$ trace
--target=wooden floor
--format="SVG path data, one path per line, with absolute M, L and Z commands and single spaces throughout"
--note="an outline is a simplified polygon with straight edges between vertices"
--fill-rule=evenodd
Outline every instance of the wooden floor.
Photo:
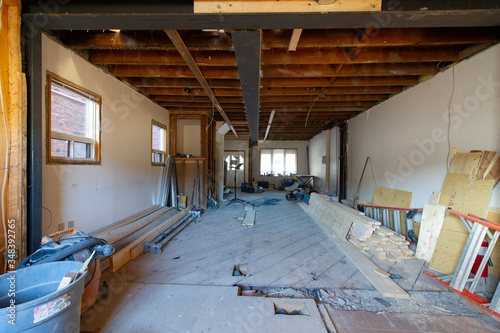
M 82 315 L 82 331 L 100 332 L 105 326 L 109 329 L 102 331 L 114 331 L 124 319 L 134 315 L 135 308 L 130 306 L 130 300 L 136 302 L 146 291 L 151 302 L 163 302 L 163 296 L 159 294 L 152 298 L 156 290 L 173 290 L 172 295 L 179 294 L 172 286 L 180 288 L 219 287 L 279 287 L 286 288 L 374 290 L 369 282 L 322 231 L 296 201 L 286 201 L 284 192 L 268 191 L 264 193 L 239 193 L 237 197 L 254 202 L 272 198 L 282 199 L 275 205 L 255 206 L 256 215 L 255 226 L 243 226 L 241 218 L 245 216 L 245 205 L 238 203 L 224 204 L 217 210 L 207 210 L 196 224 L 192 223 L 164 247 L 162 254 L 143 254 L 113 274 L 106 270 L 100 281 L 107 281 L 112 294 Z M 399 263 L 382 261 L 368 254 L 371 260 L 382 269 L 404 277 L 396 282 L 408 292 L 433 291 L 448 291 L 424 275 L 423 270 L 429 271 L 428 264 L 416 259 Z M 233 276 L 234 266 L 243 264 L 246 268 L 246 276 Z M 480 287 L 485 291 L 494 287 L 483 283 Z M 196 297 L 187 301 L 191 306 L 196 303 Z
M 264 193 L 238 193 L 238 197 L 253 201 L 272 198 L 283 199 L 275 205 L 263 205 L 255 208 L 256 214 L 255 226 L 243 226 L 239 218 L 245 215 L 244 205 L 239 203 L 228 205 L 224 204 L 219 210 L 207 210 L 197 224 L 191 224 L 163 249 L 163 254 L 146 254 L 127 264 L 123 269 L 134 274 L 128 282 L 151 283 L 211 285 L 222 286 L 255 286 L 334 289 L 374 289 L 365 278 L 302 209 L 296 201 L 286 201 L 284 192 L 268 191 Z M 370 258 L 380 267 L 388 272 L 398 274 L 404 278 L 397 282 L 407 291 L 428 291 L 445 290 L 421 273 L 427 267 L 422 261 L 414 260 L 401 263 L 393 263 Z M 233 276 L 233 268 L 239 264 L 245 264 L 247 268 L 247 276 Z

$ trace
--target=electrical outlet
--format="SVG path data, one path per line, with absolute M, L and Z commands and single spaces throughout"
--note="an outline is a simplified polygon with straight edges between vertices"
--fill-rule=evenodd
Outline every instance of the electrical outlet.
M 62 223 L 58 224 L 58 231 L 66 230 L 65 229 L 65 223 Z
M 67 223 L 68 229 L 74 228 L 74 221 L 70 221 Z

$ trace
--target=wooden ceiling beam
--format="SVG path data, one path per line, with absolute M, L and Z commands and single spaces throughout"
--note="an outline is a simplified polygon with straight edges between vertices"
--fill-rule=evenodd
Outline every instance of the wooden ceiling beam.
M 183 88 L 158 88 L 150 87 L 148 88 L 139 88 L 139 92 L 149 95 L 163 95 L 186 96 L 208 96 L 204 90 L 200 88 L 191 88 L 187 91 Z M 212 89 L 216 97 L 225 96 L 242 96 L 242 92 L 241 89 L 218 88 Z
M 318 96 L 310 95 L 300 95 L 290 96 L 286 95 L 280 96 L 262 96 L 261 101 L 262 103 L 269 102 L 285 103 L 290 102 L 299 102 L 314 101 L 318 102 L 341 101 L 378 101 L 388 99 L 390 95 L 384 94 L 369 94 L 365 95 L 322 95 Z
M 185 62 L 177 50 L 172 50 L 168 51 L 164 50 L 89 50 L 89 61 L 95 64 L 102 65 L 118 64 L 125 65 L 133 65 L 137 64 L 148 65 L 185 65 Z M 235 66 L 236 62 L 234 53 L 229 51 L 195 51 L 190 53 L 198 66 Z
M 276 110 L 278 115 L 283 114 L 290 114 L 294 113 L 305 114 L 307 113 L 309 109 L 304 107 L 300 108 L 294 107 L 284 107 L 280 108 L 268 107 L 264 107 L 260 109 L 262 114 L 270 113 L 272 110 Z M 352 111 L 363 111 L 368 108 L 365 106 L 341 106 L 337 107 L 314 107 L 314 112 L 323 112 L 327 113 L 331 112 Z M 227 109 L 230 110 L 232 109 Z
M 87 31 L 75 30 L 70 33 L 62 33 L 61 41 L 66 45 L 74 49 L 129 49 L 158 50 L 176 50 L 174 44 L 167 38 L 162 30 L 132 30 L 122 30 L 118 33 L 107 30 L 93 31 Z M 232 40 L 225 33 L 211 32 L 204 32 L 200 30 L 187 30 L 179 32 L 187 48 L 191 51 L 215 50 L 230 51 L 232 47 Z
M 225 113 L 222 107 L 218 101 L 211 88 L 205 78 L 204 74 L 196 64 L 190 53 L 179 34 L 176 30 L 165 30 L 165 32 L 168 36 L 186 62 L 186 63 L 210 98 L 213 104 L 223 118 L 226 123 L 230 128 L 236 137 L 238 137 L 238 135 L 230 120 Z
M 319 29 L 314 29 L 302 30 L 300 48 L 365 47 L 417 46 L 448 45 L 494 43 L 500 41 L 500 27 L 453 27 L 451 28 L 387 28 L 377 29 L 375 33 L 365 40 L 358 40 L 358 29 L 331 29 L 327 30 Z M 292 30 L 276 30 L 263 30 L 263 42 L 266 48 L 283 48 L 287 50 L 292 33 Z
M 196 76 L 188 66 L 177 66 L 155 65 L 111 65 L 109 71 L 114 75 L 120 77 L 120 76 L 129 77 L 153 77 L 176 78 L 196 78 Z M 200 74 L 209 79 L 238 79 L 238 70 L 234 67 L 214 67 L 204 66 L 198 69 Z
M 204 108 L 208 111 L 206 112 L 211 112 L 212 108 L 215 107 L 212 103 L 192 102 L 177 102 L 170 101 L 166 102 L 157 102 L 160 106 L 169 107 L 179 107 L 200 108 Z M 240 108 L 244 111 L 244 107 L 243 103 L 224 103 L 223 107 L 232 108 Z
M 121 77 L 122 80 L 131 85 L 135 87 L 141 88 L 156 87 L 171 87 L 176 88 L 180 87 L 195 88 L 201 88 L 201 84 L 196 79 L 192 78 L 172 78 L 156 77 L 146 76 L 144 77 Z M 235 79 L 206 79 L 207 83 L 214 89 L 223 88 L 240 89 L 240 84 L 239 80 Z
M 374 66 L 366 64 L 344 65 L 341 70 L 337 72 L 335 67 L 328 65 L 262 65 L 262 71 L 264 78 L 281 77 L 321 77 L 354 76 L 384 76 L 393 75 L 397 76 L 414 75 L 431 75 L 439 72 L 438 63 L 417 63 L 409 64 L 405 63 L 385 64 L 377 64 Z
M 296 64 L 296 65 L 309 64 L 340 64 L 363 63 L 382 63 L 423 62 L 450 61 L 456 61 L 460 60 L 460 52 L 467 47 L 463 45 L 461 46 L 437 47 L 430 47 L 378 48 L 360 48 L 358 56 L 354 60 L 346 54 L 345 50 L 340 48 L 328 49 L 323 48 L 319 49 L 299 49 L 294 52 L 289 52 L 285 49 L 278 49 L 264 50 L 262 55 L 263 63 L 267 65 Z
M 191 103 L 205 103 L 210 102 L 210 98 L 207 96 L 184 96 L 180 95 L 176 96 L 168 95 L 150 95 L 150 99 L 154 101 L 170 102 Z M 218 97 L 218 101 L 222 104 L 229 103 L 243 103 L 243 97 L 229 97 L 226 96 L 222 97 Z
M 332 86 L 336 87 L 365 86 L 395 86 L 393 85 L 409 86 L 417 84 L 419 81 L 419 76 L 398 76 L 394 77 L 390 76 L 372 77 L 359 77 L 356 76 L 352 77 L 339 77 Z M 265 78 L 265 77 L 261 79 L 261 85 L 264 87 L 313 87 L 330 86 L 330 82 L 329 78 Z
M 340 101 L 324 102 L 318 101 L 314 104 L 314 108 L 328 107 L 341 106 L 373 106 L 377 104 L 377 102 L 369 101 Z M 307 102 L 261 102 L 261 108 L 266 108 L 295 107 L 309 107 L 311 103 Z
M 374 86 L 372 87 L 328 87 L 324 89 L 323 93 L 328 95 L 329 94 L 339 94 L 343 95 L 352 94 L 393 94 L 401 92 L 404 89 L 400 86 Z M 280 87 L 261 87 L 261 96 L 274 96 L 297 95 L 311 95 L 316 96 L 320 94 L 322 88 L 318 87 L 312 87 L 314 88 L 306 87 L 288 87 L 284 88 Z

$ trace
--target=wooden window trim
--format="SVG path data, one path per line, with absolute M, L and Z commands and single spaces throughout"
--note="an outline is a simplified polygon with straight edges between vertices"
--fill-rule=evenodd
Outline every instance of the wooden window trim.
M 152 119 L 150 131 L 151 138 L 150 142 L 151 150 L 150 158 L 152 167 L 153 166 L 164 166 L 165 164 L 166 159 L 167 155 L 167 141 L 168 130 L 167 126 L 159 122 Z M 153 149 L 153 138 L 152 133 L 153 125 L 155 125 L 164 129 L 165 131 L 165 151 L 157 150 Z M 153 153 L 163 153 L 163 163 L 153 162 L 152 157 Z
M 80 164 L 101 165 L 101 131 L 102 109 L 102 100 L 101 96 L 89 90 L 48 71 L 47 71 L 46 94 L 46 160 L 47 164 Z M 94 98 L 99 110 L 98 110 L 95 121 L 96 121 L 95 128 L 95 139 L 91 139 L 73 135 L 51 131 L 51 88 L 53 80 L 81 92 Z M 51 156 L 51 144 L 52 138 L 85 143 L 93 144 L 94 158 L 74 158 Z

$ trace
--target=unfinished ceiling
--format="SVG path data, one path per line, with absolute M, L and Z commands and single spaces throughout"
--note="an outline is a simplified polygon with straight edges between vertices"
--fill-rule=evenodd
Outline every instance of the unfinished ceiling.
M 500 27 L 480 27 L 476 28 L 413 28 L 302 30 L 269 30 L 255 31 L 261 37 L 255 42 L 239 44 L 235 51 L 234 36 L 240 33 L 229 30 L 186 30 L 177 32 L 215 97 L 210 97 L 165 31 L 58 31 L 57 34 L 65 45 L 88 58 L 93 63 L 132 86 L 149 98 L 173 113 L 199 114 L 207 112 L 218 120 L 224 120 L 217 103 L 227 116 L 240 138 L 250 138 L 249 126 L 250 114 L 258 121 L 258 139 L 264 139 L 271 112 L 275 111 L 267 140 L 308 140 L 320 132 L 334 126 L 340 121 L 350 119 L 389 98 L 500 40 Z M 259 73 L 260 62 L 260 93 L 256 90 L 253 101 L 244 96 L 248 75 Z M 237 55 L 238 48 L 246 48 Z M 253 110 L 245 110 L 245 105 Z M 257 52 L 250 52 L 253 47 Z

